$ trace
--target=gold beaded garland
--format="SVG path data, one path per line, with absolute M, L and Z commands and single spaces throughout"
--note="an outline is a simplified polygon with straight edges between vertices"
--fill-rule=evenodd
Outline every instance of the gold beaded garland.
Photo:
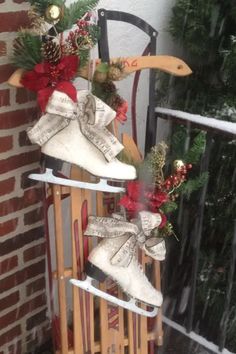
M 47 9 L 45 15 L 47 20 L 51 22 L 53 22 L 57 21 L 61 18 L 62 14 L 62 10 L 59 6 L 55 5 L 50 5 Z

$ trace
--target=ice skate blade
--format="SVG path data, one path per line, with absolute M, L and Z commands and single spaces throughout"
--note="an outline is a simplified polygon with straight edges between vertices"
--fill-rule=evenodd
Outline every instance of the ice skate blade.
M 120 193 L 125 192 L 125 189 L 121 187 L 110 186 L 105 179 L 100 179 L 100 182 L 96 183 L 92 183 L 73 180 L 63 178 L 53 175 L 52 170 L 48 168 L 47 167 L 45 173 L 41 174 L 30 174 L 29 177 L 31 179 L 43 182 L 62 185 L 72 187 L 91 190 L 98 191 L 113 193 Z
M 125 301 L 117 298 L 113 296 L 98 289 L 92 285 L 92 281 L 93 279 L 89 277 L 88 277 L 83 281 L 74 279 L 70 279 L 70 282 L 74 285 L 82 289 L 106 300 L 114 304 L 122 307 L 139 315 L 141 315 L 147 317 L 154 317 L 156 316 L 158 312 L 158 308 L 154 308 L 152 311 L 148 311 L 141 308 L 136 305 L 136 300 L 134 299 L 129 300 L 131 301 Z

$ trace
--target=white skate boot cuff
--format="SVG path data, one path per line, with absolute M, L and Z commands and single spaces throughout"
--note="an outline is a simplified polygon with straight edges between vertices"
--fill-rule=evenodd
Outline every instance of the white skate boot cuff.
M 102 152 L 107 161 L 111 161 L 123 150 L 123 145 L 118 140 L 106 127 L 115 117 L 116 113 L 107 105 L 99 99 L 88 92 L 84 90 L 78 92 L 78 102 L 74 103 L 66 94 L 55 90 L 49 100 L 46 110 L 46 114 L 42 116 L 35 126 L 28 131 L 28 136 L 32 143 L 35 143 L 41 146 L 60 131 L 69 125 L 71 120 L 78 120 L 81 132 L 98 150 Z

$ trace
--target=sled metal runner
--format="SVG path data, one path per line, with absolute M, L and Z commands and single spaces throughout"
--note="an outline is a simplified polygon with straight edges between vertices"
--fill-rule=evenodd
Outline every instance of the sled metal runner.
M 64 178 L 55 176 L 52 169 L 46 168 L 46 169 L 45 173 L 39 174 L 30 174 L 29 177 L 30 179 L 39 181 L 66 186 L 78 188 L 91 190 L 95 191 L 99 191 L 113 193 L 121 193 L 125 191 L 124 187 L 120 187 L 112 186 L 108 184 L 106 179 L 100 179 L 99 183 L 94 183 L 79 181 Z
M 130 301 L 125 301 L 115 297 L 105 292 L 104 292 L 92 285 L 93 278 L 86 276 L 88 277 L 84 280 L 71 279 L 70 281 L 73 285 L 78 287 L 84 290 L 102 298 L 116 305 L 140 315 L 148 317 L 153 317 L 157 316 L 158 310 L 158 308 L 155 308 L 151 311 L 145 310 L 137 306 L 136 303 L 138 300 L 131 298 Z

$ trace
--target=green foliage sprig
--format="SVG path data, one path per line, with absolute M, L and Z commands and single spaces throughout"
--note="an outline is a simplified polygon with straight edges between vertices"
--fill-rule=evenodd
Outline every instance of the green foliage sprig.
M 12 61 L 15 66 L 19 68 L 22 68 L 26 70 L 32 70 L 36 64 L 40 63 L 42 60 L 41 46 L 42 44 L 41 40 L 39 36 L 32 35 L 32 34 L 26 31 L 23 30 L 19 32 L 19 36 L 18 37 L 15 41 L 13 51 L 13 56 Z
M 91 11 L 94 7 L 96 7 L 99 1 L 100 0 L 81 0 L 77 2 L 75 2 L 68 7 L 69 8 L 65 7 L 64 11 L 64 15 L 62 19 L 56 24 L 56 28 L 59 33 L 71 28 L 76 22 L 79 19 L 83 17 L 86 13 L 87 12 Z

